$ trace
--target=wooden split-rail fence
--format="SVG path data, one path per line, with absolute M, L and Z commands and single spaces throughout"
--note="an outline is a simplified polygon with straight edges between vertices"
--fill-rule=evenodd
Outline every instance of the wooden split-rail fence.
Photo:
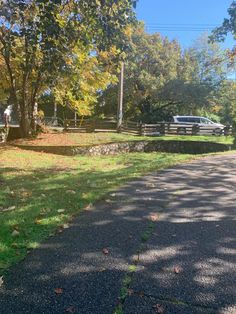
M 80 120 L 65 120 L 65 130 L 69 132 L 117 132 L 140 136 L 147 136 L 170 135 L 232 135 L 232 126 L 227 126 L 222 130 L 221 128 L 217 127 L 196 125 L 197 124 L 186 124 L 172 123 L 162 122 L 154 124 L 147 124 L 139 122 L 128 121 L 124 121 L 122 125 L 118 131 L 117 128 L 117 121 L 114 119 L 94 120 L 94 121 L 88 119 Z

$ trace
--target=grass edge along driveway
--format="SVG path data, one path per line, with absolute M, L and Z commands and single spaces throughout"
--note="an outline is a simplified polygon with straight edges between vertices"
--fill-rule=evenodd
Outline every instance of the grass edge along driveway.
M 9 267 L 23 259 L 31 250 L 39 246 L 44 240 L 69 227 L 70 221 L 83 210 L 92 206 L 96 201 L 101 200 L 108 202 L 112 199 L 112 192 L 127 181 L 147 173 L 163 169 L 196 158 L 196 156 L 177 154 L 155 153 L 141 153 L 123 154 L 118 156 L 86 157 L 69 157 L 26 151 L 7 146 L 1 154 L 0 163 L 0 237 L 0 274 L 4 274 Z

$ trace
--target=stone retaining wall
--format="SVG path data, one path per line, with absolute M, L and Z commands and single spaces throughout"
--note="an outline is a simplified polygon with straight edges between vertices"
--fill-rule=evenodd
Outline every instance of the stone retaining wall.
M 19 148 L 25 149 L 43 152 L 56 154 L 73 156 L 74 155 L 88 155 L 92 156 L 107 155 L 114 155 L 122 153 L 137 152 L 162 152 L 175 153 L 198 154 L 227 151 L 231 150 L 230 145 L 209 142 L 187 141 L 167 140 L 155 140 L 151 141 L 136 141 L 113 143 L 91 146 L 82 147 L 74 146 L 26 146 L 20 145 Z

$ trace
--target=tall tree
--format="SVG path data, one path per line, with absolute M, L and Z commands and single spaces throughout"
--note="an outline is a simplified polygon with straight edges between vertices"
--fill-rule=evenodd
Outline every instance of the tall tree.
M 160 34 L 147 34 L 144 30 L 144 26 L 140 24 L 133 31 L 132 38 L 131 51 L 127 54 L 125 75 L 124 108 L 126 117 L 137 119 L 147 122 L 152 122 L 169 119 L 172 114 L 193 114 L 203 108 L 210 108 L 212 95 L 217 89 L 220 83 L 225 78 L 226 68 L 221 64 L 210 62 L 222 56 L 222 53 L 217 44 L 209 44 L 206 36 L 200 39 L 191 49 L 183 50 L 177 41 L 171 41 L 166 38 L 162 38 Z M 97 111 L 107 114 L 116 113 L 115 107 L 117 94 L 117 85 L 111 85 L 103 94 L 100 103 L 105 105 L 97 107 Z
M 217 41 L 219 42 L 224 41 L 228 33 L 232 34 L 235 40 L 236 40 L 236 1 L 233 1 L 228 10 L 229 18 L 225 18 L 222 25 L 214 30 L 211 35 L 210 38 L 211 42 Z M 228 103 L 226 100 L 226 106 L 227 106 L 226 110 L 230 108 L 230 111 L 229 116 L 231 116 L 233 124 L 234 124 L 234 128 L 236 128 L 236 95 L 235 82 L 234 82 L 230 84 L 227 85 L 231 86 L 231 89 L 226 94 L 230 93 L 230 97 L 224 93 L 224 99 L 228 100 Z M 228 62 L 235 73 L 236 69 L 236 46 L 234 46 L 231 51 L 228 52 Z M 230 100 L 230 105 L 229 103 Z M 236 142 L 236 137 L 235 140 Z
M 218 43 L 209 42 L 209 36 L 206 32 L 198 38 L 190 49 L 190 53 L 192 54 L 194 59 L 196 59 L 197 63 L 197 67 L 196 78 L 200 83 L 212 85 L 217 85 L 221 83 L 224 79 L 228 73 L 227 60 L 227 51 L 222 49 Z
M 236 40 L 236 1 L 233 1 L 228 10 L 229 18 L 225 18 L 222 25 L 214 30 L 210 38 L 211 40 L 216 41 L 224 41 L 228 33 L 231 33 L 234 37 Z
M 54 85 L 57 80 L 68 65 L 68 60 L 73 60 L 73 49 L 77 46 L 82 46 L 87 47 L 92 45 L 92 50 L 105 50 L 112 45 L 118 45 L 122 51 L 128 44 L 123 30 L 134 20 L 133 6 L 137 2 L 133 0 L 122 0 L 118 1 L 112 0 L 17 0 L 1 1 L 0 8 L 0 53 L 5 63 L 9 84 L 9 88 L 12 101 L 17 108 L 19 108 L 20 124 L 22 130 L 23 136 L 28 136 L 30 132 L 35 103 L 40 92 Z
M 57 79 L 56 83 L 52 90 L 54 97 L 55 103 L 64 106 L 68 107 L 76 112 L 81 116 L 90 116 L 93 112 L 94 106 L 97 101 L 99 92 L 105 89 L 108 85 L 117 81 L 116 76 L 112 74 L 112 69 L 117 68 L 116 63 L 112 62 L 112 60 L 116 59 L 118 55 L 118 51 L 115 47 L 111 47 L 110 51 L 98 52 L 91 54 L 89 48 L 77 47 L 73 50 L 73 62 L 68 65 L 61 74 L 60 79 Z

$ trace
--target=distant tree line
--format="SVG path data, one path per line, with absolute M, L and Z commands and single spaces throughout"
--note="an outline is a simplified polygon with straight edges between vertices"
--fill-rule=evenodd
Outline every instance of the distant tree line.
M 231 111 L 231 103 L 235 89 L 235 83 L 229 78 L 233 68 L 230 62 L 227 51 L 221 49 L 217 43 L 209 43 L 209 38 L 207 34 L 203 34 L 189 49 L 182 49 L 180 44 L 175 40 L 171 41 L 157 33 L 153 34 L 146 33 L 144 29 L 144 25 L 141 23 L 133 29 L 131 40 L 131 50 L 127 53 L 125 61 L 124 104 L 124 113 L 126 118 L 147 122 L 165 121 L 169 119 L 175 114 L 192 115 L 190 114 L 206 115 L 214 119 L 219 119 L 230 122 L 232 120 Z M 96 112 L 105 115 L 114 113 L 116 110 L 116 102 L 118 90 L 117 84 L 111 84 L 102 94 L 99 102 L 96 106 Z

